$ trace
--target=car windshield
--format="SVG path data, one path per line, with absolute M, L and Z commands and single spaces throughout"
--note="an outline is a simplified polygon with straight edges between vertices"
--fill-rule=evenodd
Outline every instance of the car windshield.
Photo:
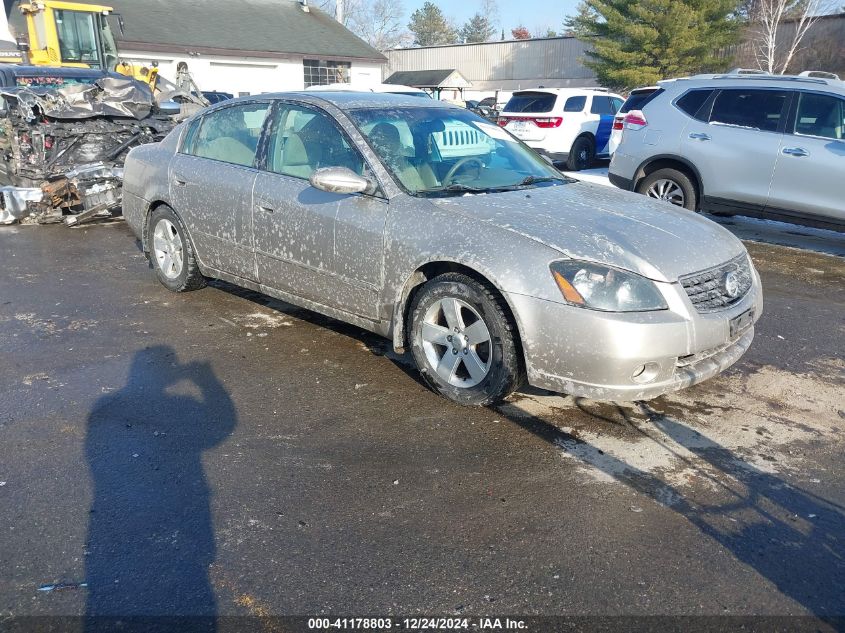
M 559 185 L 570 181 L 539 156 L 500 127 L 466 110 L 440 107 L 406 107 L 402 108 L 352 110 L 349 114 L 387 168 L 410 194 L 418 196 L 444 196 L 512 190 L 531 187 Z

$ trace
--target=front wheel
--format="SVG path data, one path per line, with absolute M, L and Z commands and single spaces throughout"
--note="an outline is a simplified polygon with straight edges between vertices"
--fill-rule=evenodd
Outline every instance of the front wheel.
M 525 378 L 515 328 L 507 315 L 501 299 L 488 287 L 465 275 L 457 273 L 448 273 L 432 279 L 418 291 L 412 303 L 408 327 L 408 335 L 415 361 L 424 379 L 435 392 L 462 405 L 486 406 L 500 402 L 521 385 Z
M 697 196 L 695 186 L 689 177 L 682 172 L 671 168 L 657 169 L 641 181 L 637 188 L 637 192 L 656 199 L 665 201 L 688 210 L 695 211 L 697 207 Z

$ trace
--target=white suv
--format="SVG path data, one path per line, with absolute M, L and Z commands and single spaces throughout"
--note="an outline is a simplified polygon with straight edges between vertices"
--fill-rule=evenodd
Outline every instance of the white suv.
M 625 101 L 622 97 L 601 89 L 589 88 L 585 89 L 540 89 L 515 92 L 501 113 L 498 123 L 531 147 L 555 161 L 566 161 L 568 169 L 574 171 L 588 168 L 596 158 L 610 158 L 608 146 L 615 115 Z

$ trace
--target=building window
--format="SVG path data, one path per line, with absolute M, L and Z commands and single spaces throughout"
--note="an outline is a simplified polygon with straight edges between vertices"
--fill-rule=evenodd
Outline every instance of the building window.
M 338 83 L 349 83 L 351 63 L 339 61 L 311 60 L 303 60 L 304 74 L 304 81 L 305 87 L 328 85 Z

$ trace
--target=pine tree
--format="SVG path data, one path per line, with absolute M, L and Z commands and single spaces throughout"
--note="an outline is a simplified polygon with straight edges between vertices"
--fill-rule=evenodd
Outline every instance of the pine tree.
M 432 2 L 425 2 L 423 6 L 412 14 L 408 27 L 414 37 L 414 46 L 427 46 L 456 43 L 458 39 L 458 34 L 443 14 L 440 8 Z
M 654 83 L 659 80 L 707 70 L 720 70 L 731 62 L 717 54 L 719 50 L 738 41 L 740 22 L 733 16 L 737 6 L 737 0 L 642 0 L 638 2 L 627 0 L 582 0 L 576 15 L 569 18 L 565 24 L 574 35 L 591 46 L 584 63 L 595 72 L 600 84 L 612 89 L 625 90 Z
M 484 42 L 492 38 L 495 32 L 493 25 L 488 17 L 477 12 L 462 28 L 460 34 L 461 39 L 467 43 L 471 43 Z

